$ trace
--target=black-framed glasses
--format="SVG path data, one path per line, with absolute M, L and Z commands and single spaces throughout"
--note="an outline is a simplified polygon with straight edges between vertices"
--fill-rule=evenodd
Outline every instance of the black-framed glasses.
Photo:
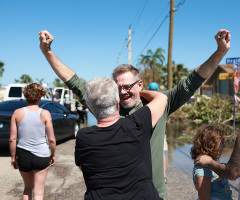
M 128 91 L 130 91 L 133 86 L 141 80 L 137 80 L 137 81 L 129 85 L 118 86 L 119 91 L 120 93 L 122 89 L 127 92 Z

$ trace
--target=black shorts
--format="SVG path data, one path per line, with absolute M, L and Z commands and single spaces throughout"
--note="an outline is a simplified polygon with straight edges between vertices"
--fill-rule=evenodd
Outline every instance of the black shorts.
M 20 171 L 24 172 L 28 172 L 34 170 L 42 170 L 46 168 L 50 165 L 50 158 L 48 157 L 39 157 L 26 150 L 19 148 L 17 148 L 17 158 L 19 169 Z

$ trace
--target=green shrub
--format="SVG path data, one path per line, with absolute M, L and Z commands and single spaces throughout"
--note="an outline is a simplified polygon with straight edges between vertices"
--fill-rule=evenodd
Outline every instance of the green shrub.
M 214 94 L 211 98 L 203 96 L 198 94 L 197 96 L 196 94 L 196 101 L 195 101 L 191 104 L 186 104 L 179 109 L 171 115 L 169 117 L 170 120 L 190 120 L 199 125 L 204 124 L 215 123 L 219 123 L 232 125 L 233 116 L 234 102 L 234 98 L 229 96 L 219 95 L 221 94 Z M 236 124 L 240 124 L 240 108 L 237 104 L 236 107 Z

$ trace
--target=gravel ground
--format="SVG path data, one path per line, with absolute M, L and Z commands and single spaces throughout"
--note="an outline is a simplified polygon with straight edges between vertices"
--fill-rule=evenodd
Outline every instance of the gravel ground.
M 75 140 L 71 139 L 72 140 L 65 141 L 57 145 L 56 154 L 56 164 L 50 168 L 48 174 L 45 187 L 45 200 L 83 200 L 83 196 L 86 189 L 84 181 L 83 176 L 79 168 L 75 166 L 74 159 L 74 152 Z M 7 149 L 1 149 L 0 158 L 1 167 L 0 174 L 0 182 L 2 194 L 1 200 L 20 200 L 24 185 L 20 174 L 17 170 L 13 170 L 10 165 L 10 157 Z
M 196 200 L 198 196 L 197 191 L 196 191 L 193 183 L 191 174 L 186 173 L 182 170 L 172 164 L 167 163 L 167 177 L 168 181 L 167 186 L 168 196 L 164 199 L 167 200 Z M 238 185 L 237 181 L 229 181 L 230 185 L 233 192 L 233 199 L 236 200 L 238 199 Z
M 45 200 L 82 200 L 86 189 L 81 171 L 75 166 L 74 161 L 74 152 L 75 140 L 71 139 L 63 142 L 57 145 L 56 156 L 56 165 L 50 169 L 47 177 L 45 189 Z M 167 175 L 168 181 L 167 185 L 168 195 L 164 200 L 192 200 L 197 199 L 197 193 L 195 189 L 193 184 L 191 175 L 184 172 L 180 169 L 172 164 L 167 163 Z M 2 195 L 0 199 L 3 200 L 20 200 L 23 189 L 23 182 L 18 170 L 13 170 L 10 165 L 10 157 L 8 149 L 0 148 L 0 161 L 1 165 L 0 176 L 0 182 Z M 237 199 L 238 193 L 237 191 L 238 185 L 235 181 L 231 181 L 230 184 L 233 190 L 233 200 Z

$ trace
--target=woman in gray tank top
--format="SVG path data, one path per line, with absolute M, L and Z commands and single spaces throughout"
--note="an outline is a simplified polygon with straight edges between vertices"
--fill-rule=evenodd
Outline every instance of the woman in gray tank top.
M 11 121 L 10 136 L 9 145 L 11 156 L 11 164 L 14 169 L 18 169 L 23 179 L 24 183 L 24 189 L 22 199 L 32 199 L 32 192 L 35 199 L 43 199 L 44 195 L 44 191 L 45 183 L 49 167 L 55 165 L 55 157 L 56 141 L 55 139 L 51 116 L 49 111 L 39 108 L 39 103 L 42 96 L 46 95 L 46 91 L 40 84 L 32 83 L 27 86 L 24 90 L 24 95 L 28 104 L 26 107 L 15 110 L 12 117 Z M 17 145 L 17 137 L 19 139 Z M 50 153 L 48 152 L 50 147 Z

